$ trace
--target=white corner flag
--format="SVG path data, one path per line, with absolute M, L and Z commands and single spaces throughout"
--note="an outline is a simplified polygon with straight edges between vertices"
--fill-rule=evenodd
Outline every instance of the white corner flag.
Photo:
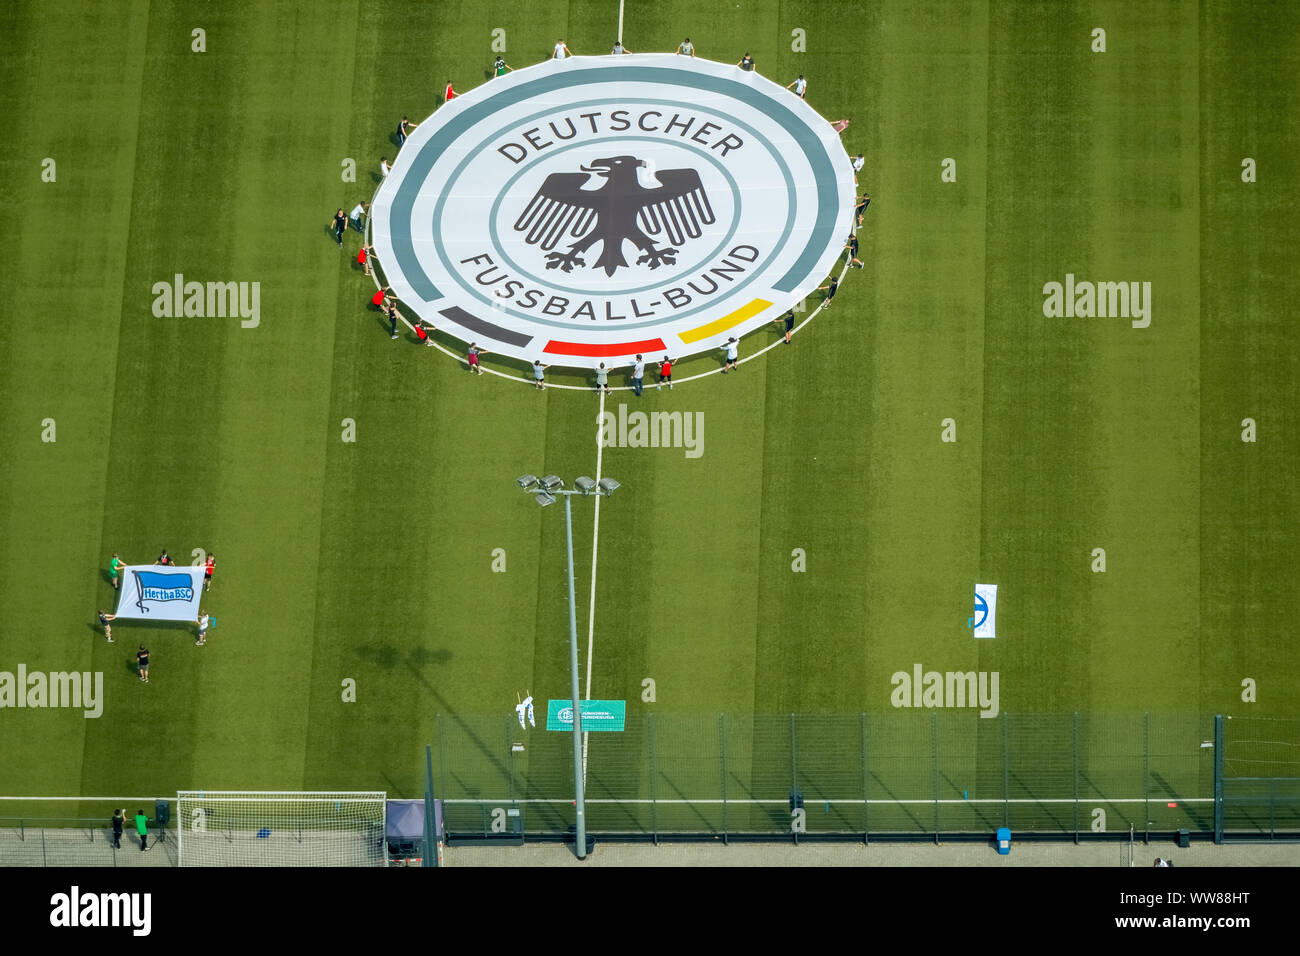
M 970 623 L 975 638 L 996 638 L 995 625 L 998 585 L 982 584 L 977 583 L 975 587 L 974 604 L 974 613 Z

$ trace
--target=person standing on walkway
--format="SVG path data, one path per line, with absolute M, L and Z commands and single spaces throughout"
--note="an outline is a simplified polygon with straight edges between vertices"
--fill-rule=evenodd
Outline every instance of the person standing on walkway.
M 141 846 L 141 851 L 147 850 L 148 828 L 148 821 L 144 811 L 140 808 L 135 817 L 135 823 Z
M 120 842 L 124 827 L 124 809 L 115 809 L 112 819 L 113 839 L 115 849 L 121 849 Z

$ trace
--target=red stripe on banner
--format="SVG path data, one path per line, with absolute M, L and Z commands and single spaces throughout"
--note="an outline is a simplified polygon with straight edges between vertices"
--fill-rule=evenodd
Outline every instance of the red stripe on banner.
M 634 353 L 662 352 L 667 350 L 661 338 L 640 341 L 608 344 L 595 344 L 566 342 L 555 340 L 549 341 L 543 351 L 552 354 L 598 357 Z

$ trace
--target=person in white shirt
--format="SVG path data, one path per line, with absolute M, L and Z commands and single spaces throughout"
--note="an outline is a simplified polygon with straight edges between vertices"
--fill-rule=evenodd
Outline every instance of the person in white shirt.
M 785 88 L 792 89 L 801 99 L 805 98 L 807 82 L 803 75 L 799 75 L 796 80 L 791 83 Z
M 350 212 L 349 217 L 354 227 L 360 232 L 364 233 L 364 217 L 368 209 L 368 203 L 361 201 Z
M 722 371 L 724 375 L 729 370 L 737 370 L 738 350 L 738 345 L 737 341 L 734 337 L 730 337 L 727 342 L 722 346 L 726 351 L 726 364 Z
M 208 614 L 203 613 L 198 621 L 198 638 L 196 641 L 196 646 L 200 646 L 206 643 L 206 633 L 209 626 L 210 619 Z
M 559 39 L 555 45 L 553 52 L 552 59 L 563 59 L 567 56 L 572 55 L 563 39 Z
M 645 366 L 642 355 L 638 354 L 633 365 L 632 382 L 634 393 L 638 396 L 642 395 Z
M 694 58 L 695 54 L 694 49 L 689 37 L 686 37 L 679 46 L 677 53 L 679 55 L 688 55 Z
M 631 53 L 623 45 L 620 40 L 616 40 L 611 52 L 611 55 L 621 55 Z
M 391 169 L 391 167 L 385 157 L 380 160 L 381 175 L 386 178 Z

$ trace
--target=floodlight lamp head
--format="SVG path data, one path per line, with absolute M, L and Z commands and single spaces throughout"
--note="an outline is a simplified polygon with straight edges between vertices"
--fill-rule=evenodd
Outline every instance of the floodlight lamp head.
M 517 485 L 524 491 L 530 491 L 539 484 L 536 476 L 531 474 L 525 474 L 516 479 Z
M 564 481 L 557 475 L 552 474 L 544 477 L 541 481 L 541 486 L 546 492 L 551 492 L 564 487 Z
M 558 499 L 545 491 L 538 491 L 535 495 L 535 499 L 540 506 L 544 507 L 554 503 Z
M 580 476 L 574 480 L 574 486 L 582 495 L 590 495 L 596 493 L 597 484 L 593 479 L 587 476 Z
M 621 483 L 614 479 L 609 477 L 603 477 L 599 482 L 600 493 L 607 497 L 612 495 L 614 491 L 621 487 Z

